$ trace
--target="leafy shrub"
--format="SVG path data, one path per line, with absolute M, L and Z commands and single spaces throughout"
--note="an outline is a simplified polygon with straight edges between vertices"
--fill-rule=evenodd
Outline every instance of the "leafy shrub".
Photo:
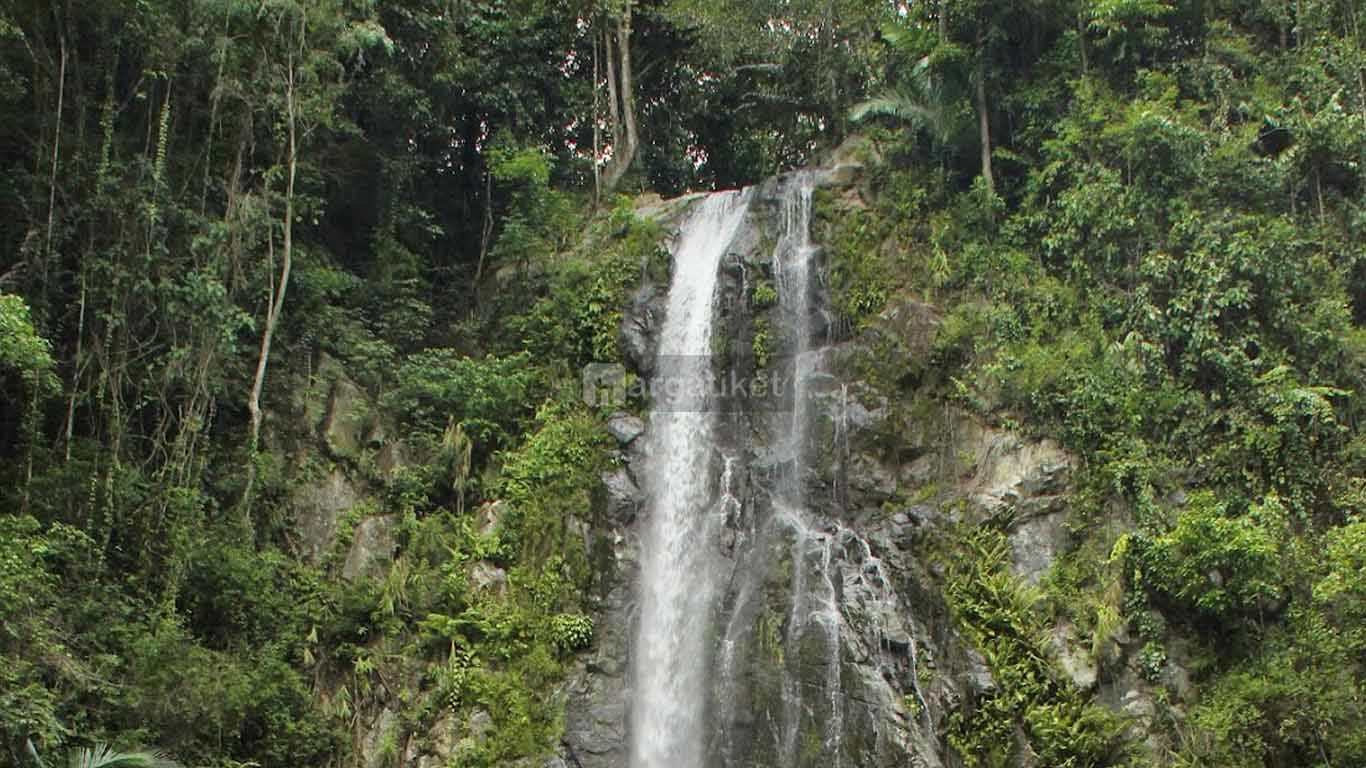
M 591 617 L 581 614 L 566 614 L 562 613 L 551 616 L 550 627 L 552 643 L 563 652 L 572 652 L 588 647 L 592 640 L 594 627 Z
M 398 369 L 398 386 L 384 396 L 382 403 L 405 424 L 434 439 L 452 420 L 473 440 L 482 456 L 509 445 L 521 422 L 532 412 L 538 379 L 526 353 L 502 357 L 469 358 L 449 349 L 430 349 L 408 357 Z
M 1273 632 L 1264 650 L 1212 681 L 1189 717 L 1192 733 L 1185 746 L 1181 765 L 1233 768 L 1250 765 L 1366 765 L 1366 716 L 1356 691 L 1360 660 L 1333 642 L 1332 634 L 1308 615 L 1293 618 L 1289 633 Z
M 842 210 L 827 194 L 819 193 L 816 201 L 817 239 L 825 245 L 829 254 L 831 294 L 832 304 L 842 318 L 857 327 L 882 310 L 890 294 L 892 283 L 891 267 L 883 257 L 881 248 L 886 235 L 885 220 L 864 209 Z
M 938 553 L 947 570 L 946 594 L 957 621 L 988 661 L 999 691 L 951 716 L 948 739 L 968 766 L 1006 766 L 1017 728 L 1022 728 L 1034 750 L 1050 765 L 1103 766 L 1132 764 L 1123 740 L 1125 727 L 1120 717 L 1085 699 L 1084 695 L 1061 680 L 1052 668 L 1040 611 L 1035 609 L 1039 594 L 1018 583 L 1010 572 L 1009 545 L 1003 533 L 989 528 L 955 529 L 945 551 Z
M 0 371 L 11 369 L 18 372 L 31 385 L 40 385 L 43 389 L 54 390 L 60 386 L 52 373 L 55 364 L 51 356 L 51 345 L 39 335 L 34 327 L 27 304 L 18 296 L 0 294 Z
M 760 309 L 770 307 L 776 304 L 779 298 L 777 291 L 772 282 L 766 279 L 762 279 L 755 281 L 753 285 L 751 293 L 751 299 L 754 307 Z
M 622 313 L 632 289 L 647 275 L 661 279 L 667 270 L 667 253 L 661 246 L 662 230 L 656 223 L 635 217 L 628 200 L 596 223 L 586 237 L 582 249 L 551 264 L 544 294 L 528 307 L 520 302 L 509 325 L 521 336 L 523 346 L 541 359 L 563 359 L 573 367 L 593 362 L 611 362 L 619 360 L 618 336 Z
M 1170 532 L 1155 536 L 1135 535 L 1129 551 L 1135 565 L 1139 588 L 1147 588 L 1191 616 L 1225 620 L 1255 612 L 1258 608 L 1275 601 L 1284 594 L 1281 542 L 1286 538 L 1288 522 L 1285 509 L 1275 497 L 1268 497 L 1242 515 L 1235 515 L 1209 491 L 1193 495 Z
M 502 464 L 498 488 L 512 509 L 499 532 L 508 553 L 520 552 L 532 562 L 542 562 L 556 553 L 567 558 L 577 574 L 587 567 L 582 542 L 566 534 L 571 517 L 586 519 L 592 510 L 594 490 L 598 487 L 600 471 L 606 467 L 606 449 L 609 439 L 596 421 L 578 407 L 550 402 L 537 411 L 537 426 L 525 444 L 500 456 Z

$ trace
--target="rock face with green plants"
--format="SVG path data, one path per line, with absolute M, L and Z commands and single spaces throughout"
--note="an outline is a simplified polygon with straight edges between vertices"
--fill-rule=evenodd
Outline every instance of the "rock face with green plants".
M 1366 766 L 1366 400 L 1366 9 L 1360 0 L 1059 0 L 1053 3 L 658 0 L 585 4 L 430 0 L 20 0 L 0 7 L 0 765 L 109 761 L 218 768 L 665 768 L 634 761 L 644 535 L 658 502 L 647 479 L 660 420 L 635 392 L 656 373 L 679 237 L 704 194 L 749 187 L 745 219 L 715 272 L 711 367 L 744 380 L 784 375 L 802 395 L 785 401 L 721 397 L 705 468 L 716 533 L 705 544 L 716 598 L 703 616 L 706 740 L 677 764 L 717 768 L 1316 767 Z
M 1069 546 L 1064 524 L 1074 458 L 1052 441 L 992 426 L 965 410 L 919 392 L 895 402 L 875 384 L 889 359 L 895 371 L 929 368 L 941 323 L 942 310 L 920 301 L 896 298 L 857 332 L 834 321 L 828 291 L 831 250 L 812 245 L 811 361 L 803 391 L 808 407 L 744 397 L 727 405 L 714 455 L 718 504 L 732 503 L 715 549 L 725 556 L 724 595 L 716 607 L 713 647 L 702 663 L 716 670 L 707 713 L 715 733 L 707 759 L 718 765 L 957 765 L 953 734 L 973 734 L 964 717 L 1001 692 L 982 637 L 955 622 L 949 588 L 995 578 L 1001 604 L 983 610 L 1019 609 L 1017 633 L 1054 639 L 1020 651 L 1040 665 L 1030 673 L 1053 682 L 1060 726 L 1089 729 L 1097 751 L 1118 756 L 1125 751 L 1121 720 L 1096 700 L 1096 666 L 1074 631 L 1030 615 L 1027 591 Z M 794 237 L 788 210 L 804 179 L 816 186 L 823 218 L 836 220 L 867 207 L 859 181 L 866 170 L 844 150 L 829 167 L 769 180 L 755 189 L 744 225 L 723 264 L 716 310 L 722 337 L 715 345 L 720 377 L 745 381 L 794 375 L 796 338 L 778 331 L 760 344 L 764 330 L 794 326 L 773 286 L 782 282 L 781 243 Z M 569 680 L 565 752 L 587 768 L 626 766 L 630 723 L 629 632 L 619 632 L 594 648 Z M 608 426 L 621 444 L 626 467 L 605 475 L 616 584 L 596 619 L 599 626 L 629 627 L 640 510 L 649 503 L 640 489 L 644 421 L 621 413 Z M 802 429 L 810 456 L 796 479 L 811 509 L 801 520 L 786 518 L 777 498 L 794 459 L 783 452 L 793 416 L 808 420 Z M 1151 706 L 1152 692 L 1116 684 L 1102 691 L 1135 706 Z M 1020 754 L 1030 748 L 1025 737 L 1012 731 L 992 747 Z M 998 538 L 980 543 L 965 531 L 999 524 Z M 628 313 L 621 333 L 637 334 L 643 323 Z M 957 571 L 969 547 L 988 547 L 971 553 L 972 573 Z M 647 302 L 635 305 L 641 316 L 654 311 Z

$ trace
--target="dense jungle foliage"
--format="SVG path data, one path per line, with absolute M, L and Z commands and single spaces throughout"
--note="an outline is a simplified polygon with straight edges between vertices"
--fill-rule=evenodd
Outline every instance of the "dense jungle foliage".
M 969 765 L 1000 765 L 999 735 L 1022 731 L 1050 765 L 1366 766 L 1366 406 L 1366 51 L 1362 0 L 940 0 L 922 5 L 848 0 L 190 0 L 4 0 L 0 19 L 0 763 L 20 765 L 98 743 L 158 746 L 186 766 L 345 766 L 365 751 L 392 766 L 402 760 L 396 734 L 477 705 L 492 723 L 460 751 L 462 766 L 506 765 L 555 750 L 563 718 L 547 692 L 596 631 L 589 616 L 600 570 L 582 535 L 610 457 L 601 414 L 578 399 L 578 368 L 617 358 L 619 313 L 643 275 L 667 270 L 659 226 L 634 216 L 628 193 L 730 187 L 814 161 L 854 130 L 865 131 L 871 208 L 819 221 L 836 305 L 851 330 L 871 322 L 891 297 L 914 295 L 944 312 L 930 366 L 882 360 L 868 374 L 894 402 L 951 401 L 997 423 L 1056 439 L 1083 459 L 1070 519 L 1076 545 L 1037 591 L 1010 582 L 991 525 L 943 544 L 973 565 L 948 572 L 946 595 L 967 635 L 983 645 L 1010 695 L 961 715 L 948 739 Z M 1119 741 L 1123 724 L 1049 675 L 1037 633 L 1052 616 L 1074 621 L 1102 660 L 1122 637 L 1139 637 L 1155 677 L 1177 645 L 1191 658 L 1199 694 L 1168 753 L 1141 758 Z M 342 467 L 368 488 L 327 551 L 306 557 L 291 511 L 297 487 Z M 363 445 L 317 444 L 314 426 L 339 390 L 319 391 L 320 372 L 341 367 L 373 411 Z M 390 514 L 399 555 L 380 578 L 341 578 L 357 520 Z M 360 709 L 380 689 L 403 704 L 399 722 L 376 745 L 355 743 Z M 474 584 L 472 563 L 505 571 L 504 585 Z M 401 433 L 408 461 L 381 459 Z

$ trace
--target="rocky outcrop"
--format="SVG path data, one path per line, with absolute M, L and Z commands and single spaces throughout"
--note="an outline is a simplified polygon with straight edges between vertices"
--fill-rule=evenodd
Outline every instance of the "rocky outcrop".
M 372 398 L 356 383 L 337 359 L 323 353 L 307 387 L 302 390 L 295 404 L 309 427 L 310 440 L 297 446 L 291 461 L 295 475 L 291 480 L 290 506 L 295 518 L 296 547 L 303 560 L 320 565 L 336 546 L 344 522 L 356 509 L 379 508 L 373 486 L 392 478 L 394 473 L 419 461 L 413 450 L 400 440 L 388 440 Z M 376 516 L 354 520 L 349 547 L 337 555 L 341 563 L 341 576 L 350 581 L 383 575 L 394 553 L 393 516 Z M 362 464 L 373 467 L 373 477 L 367 480 Z
M 959 766 L 959 758 L 945 741 L 950 716 L 999 690 L 985 657 L 957 634 L 941 591 L 943 577 L 929 566 L 935 541 L 956 525 L 988 522 L 1007 528 L 1015 574 L 1026 583 L 1038 583 L 1071 543 L 1064 523 L 1074 458 L 1049 440 L 1034 440 L 973 416 L 942 400 L 919 399 L 918 389 L 928 386 L 942 311 L 915 296 L 894 296 L 877 318 L 852 339 L 824 314 L 797 325 L 752 300 L 755 286 L 776 281 L 770 255 L 784 225 L 781 199 L 789 178 L 768 180 L 753 192 L 747 222 L 722 265 L 715 349 L 729 376 L 752 377 L 788 364 L 783 350 L 818 346 L 807 372 L 809 457 L 800 477 L 810 509 L 794 514 L 775 505 L 778 484 L 797 466 L 778 437 L 791 410 L 721 399 L 715 459 L 737 469 L 736 508 L 729 511 L 717 551 L 727 565 L 725 596 L 712 619 L 717 641 L 708 663 L 718 681 L 710 709 L 715 724 L 709 764 L 767 766 Z M 561 761 L 580 768 L 626 768 L 636 530 L 649 507 L 636 478 L 650 421 L 620 412 L 609 419 L 607 429 L 620 448 L 621 467 L 603 474 L 604 510 L 594 530 L 602 587 L 598 596 L 595 645 L 578 659 L 565 685 L 566 725 Z M 1154 710 L 1149 685 L 1128 672 L 1109 676 L 1071 625 L 1059 625 L 1049 639 L 1061 677 L 1122 711 L 1150 718 Z M 663 303 L 659 286 L 645 285 L 624 312 L 620 336 L 628 363 L 641 377 L 650 375 Z M 858 205 L 862 172 L 855 152 L 847 152 L 815 177 L 844 204 Z M 762 327 L 777 335 L 774 362 L 760 360 L 751 341 Z M 649 213 L 674 222 L 690 201 L 650 203 Z M 782 336 L 782 328 L 810 327 L 807 345 Z M 822 277 L 813 281 L 815 307 L 829 306 Z M 1022 733 L 1019 765 L 1033 765 Z M 876 377 L 866 376 L 870 366 L 884 366 Z
M 343 564 L 341 574 L 344 579 L 351 581 L 373 578 L 384 575 L 392 561 L 396 544 L 394 534 L 396 520 L 393 514 L 364 518 L 354 527 L 351 546 Z
M 297 484 L 293 492 L 292 504 L 295 515 L 294 529 L 298 536 L 298 548 L 305 559 L 314 564 L 320 563 L 332 549 L 342 517 L 360 502 L 362 495 L 357 486 L 340 467 L 333 467 L 316 481 Z
M 591 649 L 578 657 L 566 680 L 563 695 L 567 703 L 562 761 L 573 768 L 623 768 L 628 762 L 629 643 L 634 629 L 633 587 L 638 568 L 637 515 L 645 499 L 635 480 L 644 457 L 646 422 L 634 416 L 615 414 L 606 427 L 622 448 L 617 454 L 620 467 L 603 475 L 604 517 L 593 530 L 594 551 L 599 552 L 598 589 L 593 597 L 597 607 L 594 617 L 595 635 Z
M 1005 504 L 1028 506 L 1059 489 L 1067 463 L 1055 450 L 984 428 L 959 412 L 946 417 L 955 427 L 943 435 L 925 423 L 907 430 L 904 416 L 848 376 L 843 364 L 861 353 L 890 353 L 909 365 L 925 365 L 940 323 L 936 308 L 904 297 L 892 303 L 869 334 L 825 353 L 808 374 L 816 405 L 810 412 L 814 469 L 805 480 L 814 515 L 802 520 L 785 520 L 772 506 L 774 483 L 789 469 L 774 439 L 773 414 L 728 402 L 717 453 L 737 458 L 745 468 L 740 505 L 718 546 L 734 569 L 719 617 L 717 658 L 706 662 L 733 680 L 711 705 L 718 721 L 712 756 L 717 764 L 769 765 L 779 753 L 803 766 L 839 761 L 848 766 L 955 765 L 942 739 L 949 713 L 995 689 L 984 660 L 956 636 L 923 555 L 931 530 L 954 519 L 939 511 L 961 498 L 985 515 Z M 607 429 L 622 448 L 623 466 L 604 475 L 605 513 L 598 530 L 605 585 L 595 617 L 598 637 L 568 678 L 564 761 L 585 768 L 626 768 L 635 532 L 645 502 L 633 470 L 648 422 L 619 413 L 609 420 Z M 755 281 L 773 281 L 770 253 L 783 219 L 779 200 L 784 179 L 770 180 L 753 195 L 750 219 L 723 266 L 719 324 L 731 343 L 723 345 L 729 372 L 745 378 L 761 369 L 748 342 L 757 323 L 748 298 Z M 621 338 L 628 362 L 642 377 L 650 374 L 661 306 L 659 289 L 645 285 L 624 313 Z M 820 175 L 820 183 L 848 187 L 861 177 L 853 162 Z M 927 504 L 906 503 L 912 494 L 941 481 L 946 489 Z M 831 324 L 818 318 L 809 324 L 823 340 Z M 887 452 L 889 432 L 901 449 Z M 660 216 L 678 215 L 663 203 Z
M 633 294 L 630 303 L 623 313 L 619 329 L 620 347 L 625 358 L 632 368 L 646 376 L 652 371 L 658 346 L 659 319 L 664 311 L 664 297 L 660 289 L 650 284 L 644 284 Z

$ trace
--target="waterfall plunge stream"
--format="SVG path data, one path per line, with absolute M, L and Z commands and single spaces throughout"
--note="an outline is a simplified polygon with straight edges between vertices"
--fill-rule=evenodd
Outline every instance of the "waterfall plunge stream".
M 772 317 L 780 326 L 783 355 L 769 364 L 790 378 L 790 408 L 752 411 L 719 423 L 717 403 L 706 399 L 674 407 L 656 397 L 644 483 L 649 499 L 642 540 L 637 626 L 633 651 L 629 768 L 733 768 L 761 764 L 786 768 L 829 767 L 864 764 L 867 744 L 853 758 L 845 743 L 847 686 L 870 683 L 844 679 L 842 655 L 849 652 L 877 661 L 885 648 L 878 628 L 867 647 L 845 648 L 845 636 L 858 636 L 841 611 L 852 594 L 863 617 L 895 613 L 899 602 L 867 541 L 842 521 L 841 478 L 829 477 L 829 497 L 808 498 L 821 483 L 816 470 L 819 455 L 841 464 L 847 455 L 847 395 L 822 368 L 823 339 L 817 339 L 819 251 L 810 238 L 814 177 L 807 171 L 782 176 L 777 183 L 777 240 L 768 266 L 779 298 Z M 678 357 L 688 358 L 687 375 L 709 378 L 722 260 L 747 221 L 752 195 L 747 191 L 715 193 L 696 203 L 674 247 L 674 267 L 653 383 L 656 389 L 679 371 Z M 726 427 L 744 429 L 765 424 L 766 444 L 736 446 L 737 455 L 718 455 Z M 730 530 L 732 545 L 718 546 L 724 526 Z M 860 700 L 862 722 L 869 722 L 868 700 Z M 739 474 L 759 479 L 751 487 Z
M 650 459 L 646 482 L 650 500 L 642 547 L 638 627 L 634 651 L 631 727 L 631 768 L 700 768 L 704 765 L 708 643 L 708 620 L 715 601 L 713 580 L 718 570 L 712 552 L 716 522 L 709 509 L 715 480 L 711 473 L 715 413 L 703 401 L 663 406 L 657 404 L 651 420 Z M 685 223 L 676 246 L 667 313 L 661 332 L 655 391 L 677 383 L 666 380 L 672 375 L 709 376 L 715 293 L 721 260 L 744 219 L 749 192 L 721 192 L 704 197 Z

